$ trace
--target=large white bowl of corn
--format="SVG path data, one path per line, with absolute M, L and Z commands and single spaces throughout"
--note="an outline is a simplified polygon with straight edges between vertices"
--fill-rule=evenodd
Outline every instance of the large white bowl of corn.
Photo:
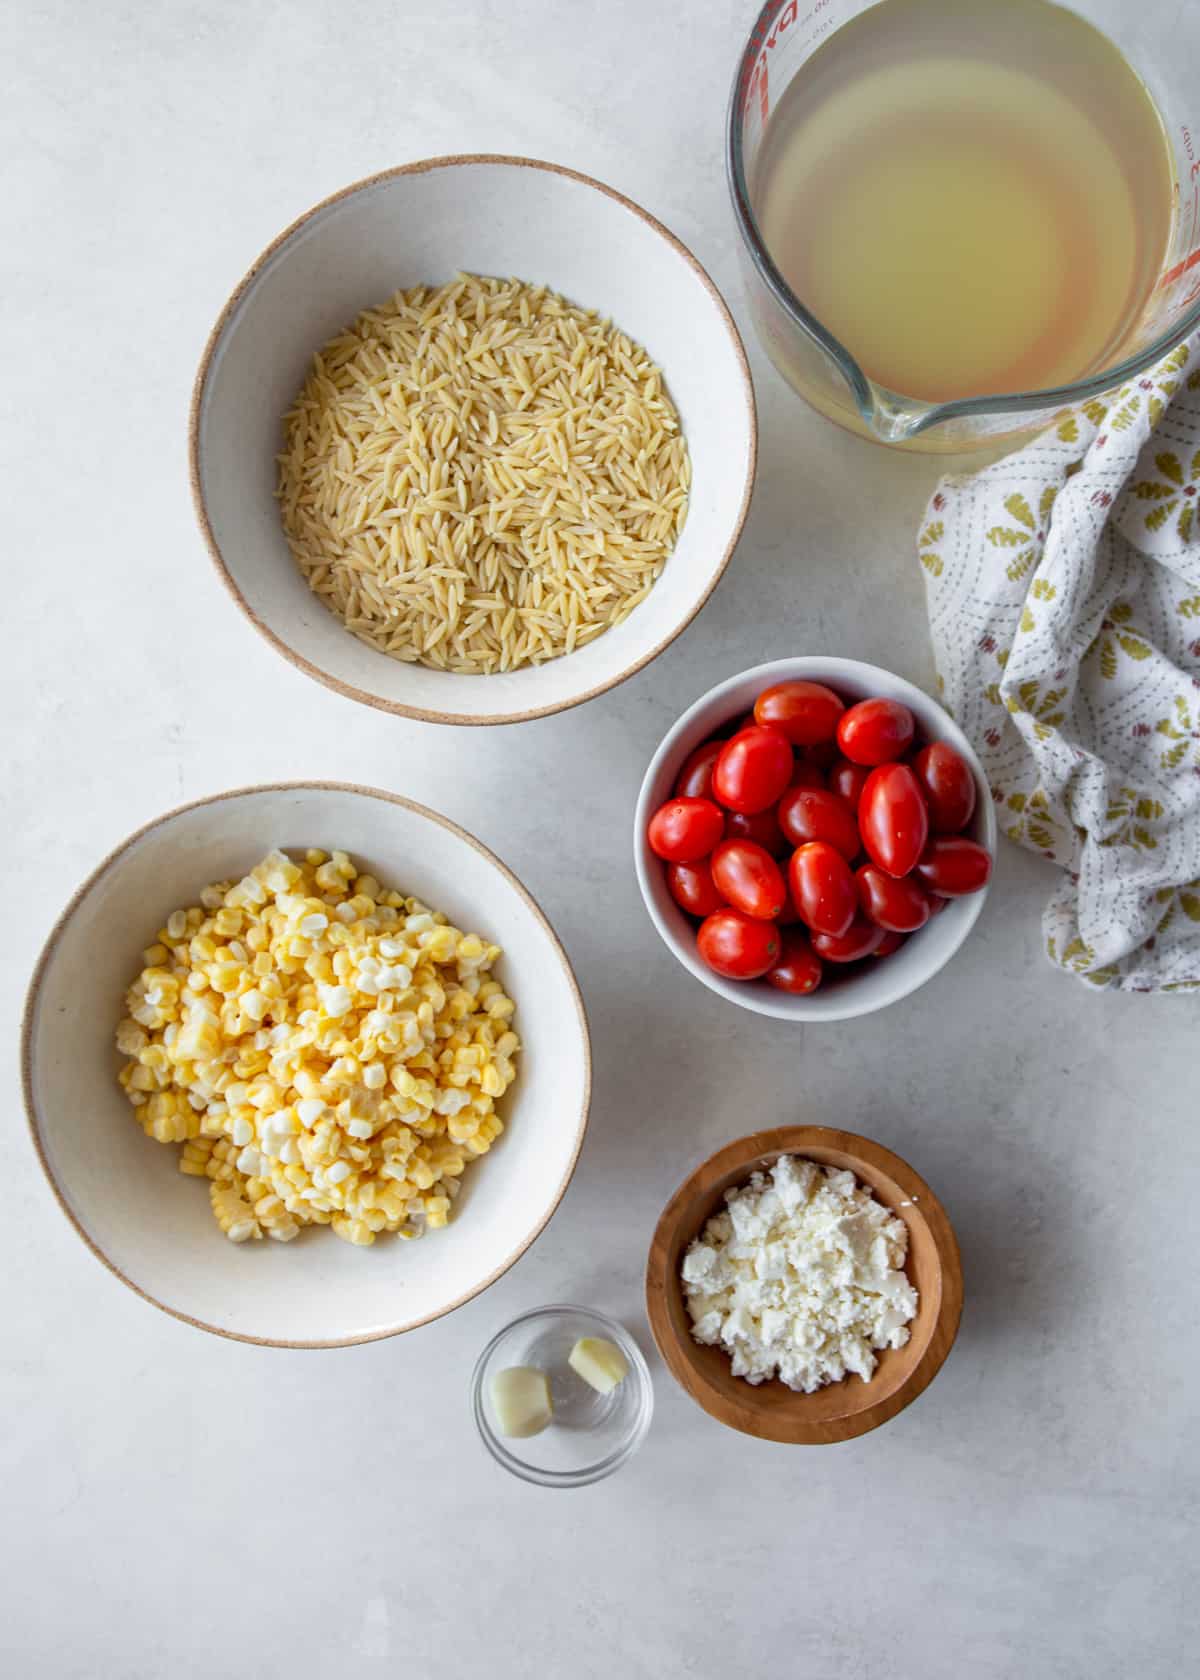
M 454 1309 L 500 1276 L 542 1231 L 566 1188 L 582 1143 L 590 1095 L 590 1045 L 582 1000 L 566 955 L 542 912 L 515 876 L 470 834 L 428 809 L 383 791 L 329 783 L 296 783 L 232 791 L 176 809 L 129 836 L 82 885 L 51 932 L 30 986 L 21 1039 L 25 1098 L 35 1146 L 58 1200 L 84 1241 L 111 1271 L 150 1301 L 201 1329 L 281 1346 L 341 1346 L 406 1331 Z

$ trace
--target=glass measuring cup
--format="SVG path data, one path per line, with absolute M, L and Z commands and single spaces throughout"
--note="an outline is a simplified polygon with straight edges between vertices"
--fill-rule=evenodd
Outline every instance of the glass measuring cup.
M 1193 43 L 1179 40 L 1180 11 L 1173 0 L 1081 0 L 1070 9 L 1107 35 L 1142 78 L 1162 118 L 1173 174 L 1174 215 L 1162 271 L 1122 360 L 1067 385 L 936 402 L 920 400 L 874 381 L 842 342 L 798 298 L 774 262 L 759 225 L 753 201 L 755 170 L 768 121 L 793 80 L 821 44 L 881 0 L 766 0 L 743 50 L 732 89 L 727 128 L 727 169 L 739 229 L 748 297 L 760 341 L 783 376 L 820 412 L 845 427 L 888 444 L 935 453 L 997 447 L 1039 430 L 1066 406 L 1111 392 L 1151 366 L 1200 325 L 1200 85 L 1194 69 L 1200 33 Z

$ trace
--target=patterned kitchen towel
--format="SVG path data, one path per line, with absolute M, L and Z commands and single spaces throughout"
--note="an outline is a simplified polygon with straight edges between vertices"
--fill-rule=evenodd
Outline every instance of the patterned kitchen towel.
M 945 702 L 980 752 L 1004 834 L 1063 866 L 1066 872 L 1044 911 L 1043 928 L 1049 958 L 1097 987 L 1168 991 L 1200 987 L 1200 334 L 1108 400 L 1086 403 L 1021 451 L 969 477 L 947 477 L 932 499 L 919 540 L 939 682 Z

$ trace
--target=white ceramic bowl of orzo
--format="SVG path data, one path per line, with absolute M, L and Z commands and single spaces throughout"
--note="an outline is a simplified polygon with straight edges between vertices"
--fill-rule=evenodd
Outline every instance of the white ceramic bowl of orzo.
M 757 451 L 754 397 L 745 353 L 727 306 L 692 254 L 653 217 L 605 185 L 553 164 L 493 155 L 426 159 L 362 181 L 319 204 L 278 236 L 241 281 L 215 325 L 196 377 L 190 428 L 190 481 L 202 531 L 224 583 L 256 628 L 295 665 L 340 693 L 387 711 L 444 723 L 503 723 L 554 713 L 601 693 L 645 666 L 687 626 L 713 590 L 733 552 L 748 508 Z M 548 301 L 518 290 L 481 302 L 477 286 L 427 299 L 413 289 L 449 286 L 459 274 L 549 289 Z M 557 299 L 597 315 L 592 323 L 562 320 Z
M 61 1207 L 95 1255 L 138 1294 L 189 1323 L 234 1338 L 270 1345 L 328 1347 L 366 1341 L 408 1330 L 450 1311 L 486 1288 L 520 1257 L 549 1220 L 567 1186 L 582 1144 L 590 1096 L 589 1036 L 582 1002 L 568 959 L 542 912 L 516 877 L 472 836 L 425 807 L 377 790 L 330 783 L 295 783 L 235 790 L 180 807 L 135 832 L 101 863 L 70 901 L 49 937 L 30 986 L 22 1032 L 23 1089 L 35 1147 Z M 345 850 L 378 883 L 443 913 L 453 927 L 503 948 L 489 973 L 515 1005 L 515 1079 L 494 1106 L 504 1129 L 487 1151 L 447 1169 L 461 1174 L 447 1224 L 411 1240 L 383 1233 L 368 1247 L 341 1240 L 329 1225 L 304 1223 L 291 1241 L 229 1240 L 214 1217 L 214 1179 L 180 1171 L 181 1144 L 147 1135 L 117 1078 L 127 1061 L 114 1044 L 127 990 L 144 965 L 143 952 L 174 911 L 199 905 L 206 885 L 240 878 L 276 847 L 298 861 L 309 848 Z M 440 1149 L 449 1125 L 426 1114 L 412 1119 Z M 359 1030 L 364 1005 L 335 1024 Z M 388 1006 L 409 1011 L 412 1001 L 397 993 Z M 443 988 L 449 1000 L 461 982 L 451 975 Z M 186 962 L 202 963 L 189 935 Z M 353 1078 L 367 1085 L 365 1054 Z

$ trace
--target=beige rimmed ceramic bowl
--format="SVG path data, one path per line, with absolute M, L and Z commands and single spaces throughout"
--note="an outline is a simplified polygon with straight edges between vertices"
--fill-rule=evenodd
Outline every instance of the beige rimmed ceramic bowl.
M 732 555 L 748 508 L 756 457 L 756 418 L 748 363 L 733 319 L 711 280 L 688 250 L 644 209 L 595 180 L 552 164 L 503 156 L 461 156 L 416 162 L 352 185 L 299 218 L 264 252 L 228 300 L 205 349 L 193 395 L 189 450 L 193 495 L 202 530 L 223 581 L 256 628 L 291 662 L 338 692 L 385 710 L 432 721 L 466 724 L 516 722 L 559 711 L 603 692 L 641 669 L 681 632 L 704 604 Z M 596 308 L 645 346 L 661 367 L 681 417 L 692 461 L 692 490 L 687 524 L 656 586 L 625 622 L 569 656 L 509 673 L 474 677 L 400 663 L 358 641 L 312 593 L 289 554 L 273 494 L 283 415 L 299 390 L 314 352 L 361 311 L 406 286 L 449 279 L 460 269 L 545 283 L 581 306 Z
M 48 939 L 30 985 L 22 1031 L 23 1090 L 36 1149 L 62 1208 L 95 1255 L 144 1298 L 198 1327 L 242 1340 L 281 1346 L 330 1347 L 388 1337 L 443 1315 L 482 1291 L 519 1258 L 548 1222 L 568 1184 L 582 1143 L 590 1099 L 590 1048 L 583 1003 L 566 954 L 541 910 L 510 870 L 463 829 L 420 805 L 375 789 L 315 782 L 238 789 L 181 807 L 140 829 L 104 860 L 71 900 Z M 516 1080 L 500 1107 L 507 1128 L 490 1153 L 468 1167 L 451 1224 L 413 1243 L 381 1237 L 370 1249 L 353 1248 L 324 1228 L 310 1228 L 286 1246 L 267 1241 L 233 1245 L 222 1236 L 210 1212 L 207 1183 L 178 1172 L 179 1149 L 144 1137 L 115 1078 L 121 1063 L 112 1041 L 125 990 L 141 967 L 140 953 L 172 909 L 197 902 L 200 889 L 211 881 L 241 875 L 273 847 L 294 849 L 342 847 L 386 885 L 417 895 L 465 929 L 487 935 L 504 948 L 496 973 L 515 1001 L 523 1046 Z

